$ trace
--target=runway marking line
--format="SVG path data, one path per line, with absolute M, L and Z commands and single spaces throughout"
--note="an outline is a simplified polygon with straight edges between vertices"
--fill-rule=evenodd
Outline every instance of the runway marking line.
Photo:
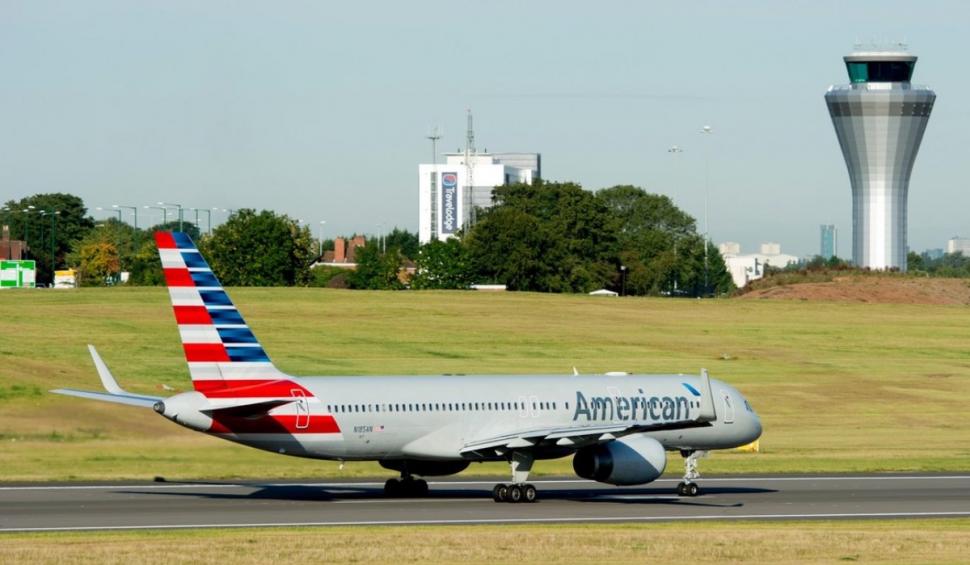
M 970 511 L 956 511 L 954 512 L 916 512 L 777 514 L 716 515 L 682 516 L 610 517 L 509 518 L 483 519 L 400 520 L 305 522 L 278 523 L 220 524 L 176 524 L 105 526 L 0 528 L 0 532 L 22 532 L 85 531 L 175 529 L 202 528 L 246 528 L 340 526 L 411 525 L 459 525 L 505 523 L 562 523 L 585 522 L 648 522 L 671 521 L 706 521 L 812 519 L 879 518 L 954 517 L 970 517 Z
M 126 488 L 153 489 L 207 488 L 231 488 L 298 487 L 326 487 L 337 488 L 360 487 L 382 487 L 384 482 L 353 482 L 341 483 L 209 483 L 101 485 L 46 485 L 0 486 L 0 491 L 33 490 L 100 490 Z M 870 481 L 905 480 L 970 480 L 970 475 L 947 475 L 943 476 L 875 476 L 763 477 L 728 477 L 702 478 L 704 483 L 729 482 L 738 482 L 819 481 L 848 480 Z M 430 481 L 428 485 L 441 486 L 493 485 L 501 481 L 497 478 L 493 481 Z M 550 479 L 529 481 L 534 484 L 598 484 L 593 481 L 577 479 Z M 681 480 L 677 478 L 663 478 L 649 484 L 662 483 L 675 483 Z

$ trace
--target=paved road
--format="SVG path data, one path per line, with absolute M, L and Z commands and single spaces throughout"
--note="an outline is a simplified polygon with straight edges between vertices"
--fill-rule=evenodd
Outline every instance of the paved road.
M 386 499 L 380 482 L 279 483 L 269 482 L 224 483 L 62 484 L 0 486 L 0 531 L 226 527 L 306 525 L 438 524 L 542 522 L 594 522 L 759 519 L 840 519 L 930 517 L 970 517 L 970 475 L 862 475 L 858 476 L 766 476 L 703 478 L 704 496 L 686 499 L 673 494 L 676 479 L 662 479 L 643 488 L 618 488 L 575 479 L 535 480 L 541 498 L 536 504 L 497 504 L 489 497 L 494 480 L 444 480 L 432 482 L 430 496 L 423 499 Z

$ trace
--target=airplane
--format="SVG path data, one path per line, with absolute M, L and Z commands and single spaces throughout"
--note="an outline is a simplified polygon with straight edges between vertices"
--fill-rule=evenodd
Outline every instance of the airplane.
M 156 232 L 155 237 L 194 390 L 164 397 L 135 394 L 122 389 L 92 344 L 87 346 L 106 392 L 58 389 L 54 393 L 147 408 L 184 427 L 248 446 L 290 456 L 342 461 L 373 461 L 401 475 L 385 482 L 384 493 L 390 497 L 425 496 L 429 489 L 424 477 L 451 475 L 465 470 L 472 462 L 506 461 L 511 467 L 511 482 L 496 484 L 491 494 L 496 502 L 534 502 L 538 491 L 527 481 L 535 460 L 572 456 L 574 472 L 581 478 L 619 486 L 647 484 L 661 476 L 667 465 L 667 451 L 677 451 L 684 459 L 685 473 L 677 488 L 678 496 L 700 495 L 698 462 L 708 451 L 740 447 L 760 438 L 762 427 L 758 416 L 744 396 L 725 382 L 710 378 L 705 369 L 698 375 L 637 375 L 622 373 L 546 375 L 338 376 L 293 378 L 275 367 L 189 236 L 180 232 Z

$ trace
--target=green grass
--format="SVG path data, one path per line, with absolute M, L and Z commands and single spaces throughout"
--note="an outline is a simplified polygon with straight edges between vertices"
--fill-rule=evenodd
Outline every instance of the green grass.
M 589 563 L 718 563 L 736 562 L 777 564 L 856 562 L 875 563 L 965 563 L 970 550 L 969 519 L 942 520 L 762 522 L 548 525 L 491 525 L 454 527 L 412 526 L 405 527 L 259 528 L 204 530 L 0 534 L 0 563 L 184 563 L 201 564 L 289 562 L 316 563 Z
M 570 373 L 574 365 L 582 372 L 696 372 L 703 367 L 742 390 L 762 417 L 765 429 L 760 454 L 718 453 L 701 463 L 704 472 L 964 471 L 970 469 L 970 444 L 966 440 L 966 407 L 970 401 L 970 311 L 967 307 L 729 300 L 617 299 L 521 293 L 428 292 L 357 292 L 320 289 L 231 289 L 231 295 L 279 368 L 294 374 Z M 98 389 L 100 385 L 84 345 L 93 342 L 122 385 L 134 391 L 165 395 L 162 384 L 182 390 L 191 387 L 166 290 L 154 288 L 116 288 L 69 291 L 4 291 L 0 299 L 0 480 L 53 480 L 127 478 L 332 477 L 388 474 L 374 464 L 350 463 L 341 471 L 335 463 L 296 459 L 260 452 L 181 429 L 148 411 L 46 394 L 47 389 L 59 387 Z M 537 473 L 571 473 L 569 460 L 538 464 Z M 502 465 L 475 465 L 469 473 L 507 473 Z

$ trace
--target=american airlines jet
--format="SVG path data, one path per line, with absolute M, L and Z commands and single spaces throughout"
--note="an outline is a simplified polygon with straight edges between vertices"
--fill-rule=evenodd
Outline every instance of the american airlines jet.
M 187 428 L 260 449 L 293 456 L 341 461 L 372 460 L 401 475 L 385 483 L 387 496 L 425 496 L 429 488 L 423 477 L 458 474 L 472 462 L 507 461 L 511 469 L 511 484 L 496 484 L 492 495 L 497 502 L 533 502 L 537 491 L 527 480 L 535 460 L 573 456 L 573 467 L 579 477 L 615 485 L 640 485 L 656 480 L 665 470 L 668 451 L 678 451 L 685 459 L 685 475 L 676 492 L 683 497 L 699 494 L 697 460 L 709 450 L 733 448 L 750 443 L 761 435 L 760 419 L 740 392 L 725 383 L 708 377 L 704 369 L 699 376 L 610 373 L 603 375 L 519 375 L 292 377 L 276 369 L 188 235 L 178 232 L 158 232 L 155 236 L 194 389 L 166 398 L 129 393 L 121 388 L 92 345 L 88 347 L 106 392 L 57 389 L 57 393 L 148 408 Z

